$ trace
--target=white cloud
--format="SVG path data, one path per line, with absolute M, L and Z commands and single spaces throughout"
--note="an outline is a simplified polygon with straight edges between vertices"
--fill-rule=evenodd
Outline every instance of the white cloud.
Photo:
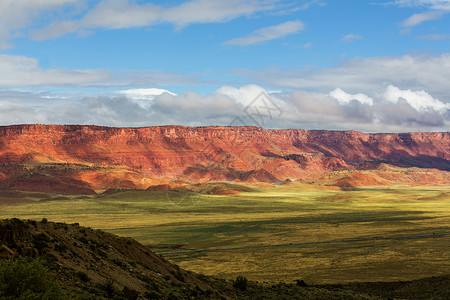
M 233 39 L 225 42 L 224 44 L 229 45 L 235 45 L 246 46 L 256 44 L 267 41 L 284 37 L 291 34 L 294 34 L 304 29 L 304 25 L 301 21 L 295 20 L 297 21 L 290 21 L 280 24 L 268 27 L 261 28 L 246 36 Z
M 349 34 L 343 37 L 342 40 L 347 41 L 352 41 L 364 38 L 361 35 L 352 33 L 350 34 Z
M 416 14 L 414 14 L 402 22 L 402 26 L 409 27 L 417 26 L 418 25 L 426 21 L 434 20 L 438 19 L 442 17 L 444 13 L 441 11 L 429 11 L 431 12 L 427 12 Z
M 364 94 L 360 93 L 354 94 L 349 94 L 345 92 L 341 89 L 340 88 L 336 88 L 336 89 L 329 93 L 329 95 L 337 100 L 342 104 L 346 104 L 354 100 L 358 101 L 363 104 L 373 105 L 373 99 Z

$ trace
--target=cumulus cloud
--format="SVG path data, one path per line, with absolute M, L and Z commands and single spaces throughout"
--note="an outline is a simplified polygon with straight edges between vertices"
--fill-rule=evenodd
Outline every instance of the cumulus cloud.
M 0 91 L 0 125 L 23 123 L 68 124 L 95 124 L 113 126 L 148 126 L 172 124 L 194 126 L 217 125 L 247 125 L 260 126 L 248 113 L 248 108 L 255 104 L 260 109 L 264 109 L 263 105 L 254 102 L 254 96 L 261 92 L 269 96 L 268 101 L 275 107 L 281 109 L 281 113 L 273 114 L 262 114 L 260 118 L 265 118 L 264 128 L 293 128 L 355 130 L 375 132 L 427 131 L 425 130 L 439 131 L 448 130 L 450 122 L 450 106 L 420 90 L 406 90 L 393 86 L 388 86 L 377 97 L 372 98 L 362 93 L 351 94 L 339 88 L 327 93 L 313 92 L 301 90 L 272 93 L 257 85 L 247 85 L 238 88 L 229 86 L 223 87 L 210 94 L 202 95 L 190 91 L 180 94 L 164 92 L 154 96 L 145 107 L 135 100 L 125 95 L 97 95 L 85 96 L 47 92 L 16 91 L 6 90 Z M 233 123 L 238 118 L 241 123 Z
M 290 21 L 280 24 L 272 26 L 261 28 L 246 36 L 233 39 L 225 42 L 224 45 L 234 45 L 245 46 L 252 45 L 284 37 L 288 35 L 294 34 L 304 29 L 304 24 L 300 21 L 296 20 L 294 21 Z
M 431 12 L 427 12 L 416 14 L 414 14 L 402 22 L 402 26 L 409 27 L 417 26 L 418 25 L 426 21 L 435 20 L 440 18 L 443 16 L 444 12 L 440 11 L 429 11 Z
M 384 98 L 389 102 L 394 103 L 399 103 L 400 100 L 405 101 L 412 107 L 417 111 L 423 111 L 432 110 L 438 112 L 444 112 L 450 108 L 450 103 L 444 103 L 439 100 L 434 98 L 423 90 L 417 91 L 413 91 L 409 89 L 405 90 L 402 90 L 394 86 L 389 85 L 386 90 L 384 94 Z
M 347 93 L 338 87 L 337 89 L 336 89 L 329 93 L 331 97 L 335 98 L 338 102 L 342 104 L 346 104 L 350 102 L 351 101 L 355 100 L 363 104 L 373 105 L 373 99 L 364 94 L 360 93 L 352 95 Z

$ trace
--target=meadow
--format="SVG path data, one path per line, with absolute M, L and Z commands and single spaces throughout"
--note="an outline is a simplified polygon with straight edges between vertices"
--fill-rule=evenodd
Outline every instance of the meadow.
M 128 190 L 106 193 L 93 196 L 66 196 L 19 192 L 0 192 L 0 218 L 47 219 L 53 221 L 74 223 L 134 238 L 144 244 L 151 246 L 155 252 L 167 252 L 191 249 L 206 249 L 284 244 L 284 246 L 225 250 L 219 251 L 163 254 L 167 259 L 188 270 L 224 278 L 234 278 L 239 274 L 253 280 L 272 282 L 302 279 L 311 283 L 331 283 L 359 281 L 380 281 L 409 280 L 450 273 L 450 235 L 406 238 L 296 245 L 290 243 L 302 243 L 356 238 L 393 237 L 450 232 L 450 190 L 448 186 L 416 186 L 366 187 L 344 192 L 338 188 L 309 185 L 295 182 L 283 185 L 258 184 L 241 186 L 219 184 L 197 187 L 199 193 L 187 191 L 146 191 Z M 224 195 L 208 194 L 216 188 L 246 190 L 240 193 Z

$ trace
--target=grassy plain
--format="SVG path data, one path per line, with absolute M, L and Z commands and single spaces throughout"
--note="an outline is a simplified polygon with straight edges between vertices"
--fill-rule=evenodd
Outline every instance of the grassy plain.
M 150 191 L 125 191 L 94 196 L 55 196 L 37 193 L 7 192 L 0 193 L 0 218 L 12 217 L 38 219 L 45 217 L 50 220 L 71 223 L 77 222 L 82 225 L 104 230 L 120 235 L 132 237 L 144 244 L 151 245 L 156 252 L 189 249 L 204 249 L 333 240 L 349 238 L 381 237 L 450 232 L 450 188 L 446 186 L 423 186 L 369 187 L 346 191 L 331 187 L 322 187 L 296 183 L 284 185 L 257 185 L 247 186 L 250 191 L 232 195 L 213 195 L 184 192 Z M 233 278 L 240 274 L 259 281 L 289 281 L 300 279 L 313 283 L 335 283 L 339 282 L 408 280 L 450 273 L 450 235 L 418 238 L 298 245 L 194 253 L 168 254 L 167 258 L 184 268 L 208 275 Z

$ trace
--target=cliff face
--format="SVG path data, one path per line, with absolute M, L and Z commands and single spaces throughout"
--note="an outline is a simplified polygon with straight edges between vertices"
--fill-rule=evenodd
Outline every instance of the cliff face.
M 450 172 L 450 132 L 439 133 L 367 134 L 352 131 L 344 132 L 337 131 L 277 130 L 266 130 L 256 127 L 198 127 L 171 126 L 138 128 L 115 128 L 95 126 L 63 125 L 17 125 L 0 127 L 0 181 L 12 188 L 16 185 L 24 189 L 30 177 L 44 186 L 58 185 L 50 181 L 60 177 L 67 188 L 82 186 L 86 189 L 101 189 L 117 185 L 144 188 L 153 183 L 178 178 L 187 178 L 200 181 L 212 180 L 270 181 L 288 178 L 315 178 L 331 171 L 375 168 L 381 163 L 404 167 L 433 168 Z

